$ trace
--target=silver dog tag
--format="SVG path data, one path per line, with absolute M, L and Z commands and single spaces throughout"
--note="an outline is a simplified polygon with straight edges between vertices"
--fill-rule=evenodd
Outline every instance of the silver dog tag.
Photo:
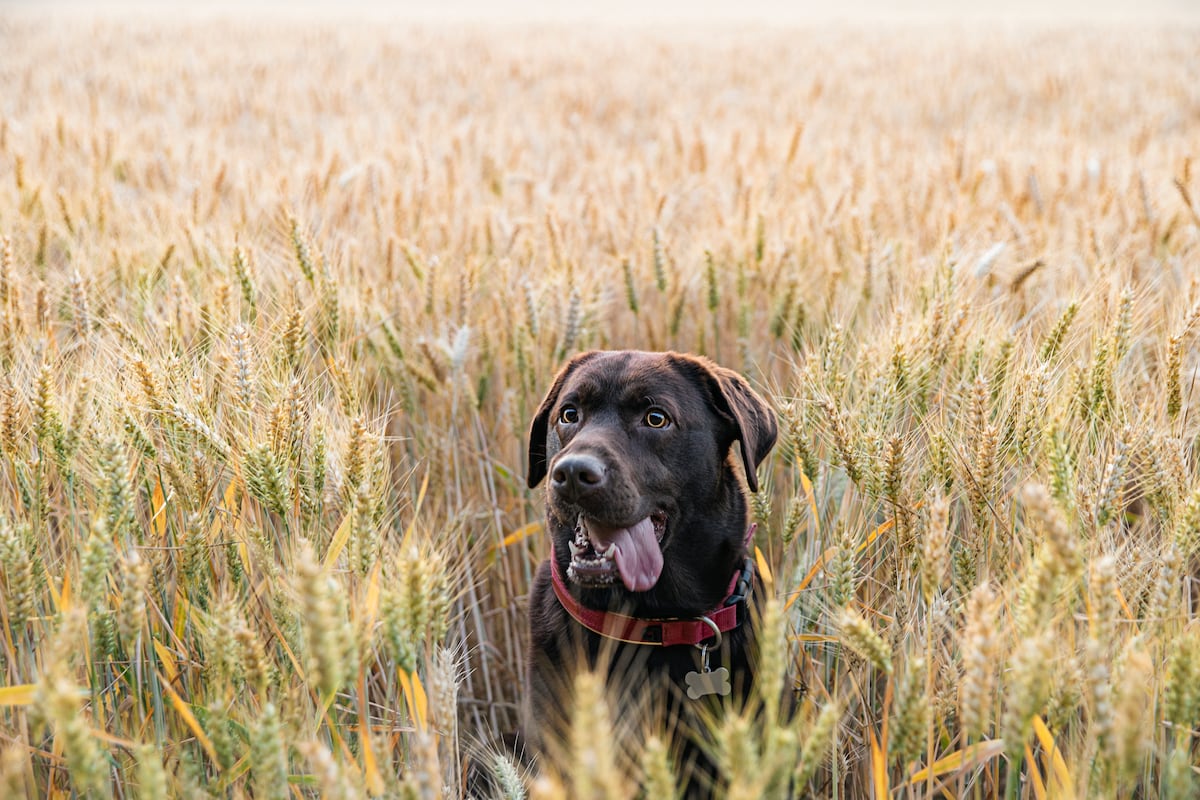
M 702 648 L 702 655 L 703 671 L 699 673 L 692 671 L 685 675 L 688 697 L 694 700 L 704 696 L 716 694 L 723 697 L 731 694 L 731 687 L 728 668 L 720 667 L 714 671 L 709 669 L 709 657 L 707 644 Z
M 686 674 L 685 679 L 687 683 L 687 693 L 688 697 L 695 700 L 703 696 L 714 694 L 727 697 L 731 692 L 731 685 L 729 679 L 729 672 L 727 668 L 721 667 L 716 670 L 699 673 L 693 671 Z

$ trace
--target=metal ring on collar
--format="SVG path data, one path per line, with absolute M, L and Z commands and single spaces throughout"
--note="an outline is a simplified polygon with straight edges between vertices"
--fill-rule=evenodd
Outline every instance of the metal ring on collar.
M 716 638 L 715 642 L 711 644 L 698 643 L 694 646 L 700 649 L 705 649 L 710 647 L 715 648 L 720 647 L 722 640 L 722 632 L 716 623 L 707 616 L 700 616 L 695 619 L 706 624 L 712 631 Z

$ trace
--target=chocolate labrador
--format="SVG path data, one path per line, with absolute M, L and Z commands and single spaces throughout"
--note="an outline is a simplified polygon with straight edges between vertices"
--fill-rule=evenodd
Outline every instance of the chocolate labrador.
M 749 552 L 751 535 L 745 489 L 731 452 L 737 441 L 746 486 L 757 492 L 756 469 L 776 442 L 777 424 L 772 410 L 739 375 L 704 358 L 670 352 L 592 351 L 576 356 L 561 369 L 533 419 L 530 432 L 528 484 L 532 489 L 548 477 L 545 505 L 553 555 L 537 571 L 530 597 L 531 647 L 523 725 L 525 744 L 569 775 L 566 747 L 573 672 L 603 663 L 616 717 L 658 704 L 677 722 L 694 721 L 699 708 L 718 706 L 728 694 L 746 696 L 749 689 L 755 574 Z M 700 748 L 685 741 L 681 752 L 694 764 L 687 794 L 704 793 L 713 776 Z

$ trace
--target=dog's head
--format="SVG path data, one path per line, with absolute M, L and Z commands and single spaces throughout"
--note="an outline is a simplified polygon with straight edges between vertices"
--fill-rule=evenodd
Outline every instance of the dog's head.
M 680 559 L 703 559 L 718 547 L 740 547 L 745 524 L 745 502 L 730 456 L 733 443 L 738 442 L 748 488 L 757 492 L 756 469 L 776 441 L 777 426 L 773 412 L 740 376 L 703 358 L 682 354 L 633 351 L 593 351 L 576 356 L 560 370 L 530 425 L 528 485 L 533 488 L 548 476 L 548 514 L 560 559 L 569 551 L 568 577 L 583 587 L 623 586 L 630 592 L 647 592 L 658 583 L 666 557 Z M 703 524 L 703 542 L 696 537 Z

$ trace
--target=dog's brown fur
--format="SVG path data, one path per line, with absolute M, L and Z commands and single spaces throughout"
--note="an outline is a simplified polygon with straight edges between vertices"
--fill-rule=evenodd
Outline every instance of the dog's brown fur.
M 661 546 L 664 563 L 660 577 L 649 591 L 631 593 L 619 581 L 614 587 L 586 588 L 567 582 L 573 595 L 588 608 L 617 611 L 643 617 L 694 618 L 723 603 L 732 575 L 745 563 L 748 514 L 745 493 L 730 451 L 736 441 L 750 490 L 757 491 L 756 469 L 776 441 L 777 426 L 773 412 L 739 375 L 704 358 L 681 354 L 632 351 L 592 351 L 575 357 L 561 369 L 532 422 L 529 444 L 528 486 L 535 487 L 568 455 L 586 454 L 604 464 L 605 485 L 581 498 L 550 485 L 547 490 L 547 524 L 563 576 L 570 561 L 568 544 L 580 513 L 612 526 L 626 526 L 659 510 L 669 519 Z M 549 559 L 538 570 L 530 596 L 531 651 L 523 725 L 526 744 L 544 757 L 552 757 L 567 735 L 572 673 L 606 656 L 610 692 L 617 700 L 617 714 L 667 698 L 670 713 L 686 723 L 696 710 L 696 703 L 680 697 L 686 673 L 700 669 L 700 652 L 692 646 L 659 647 L 617 643 L 585 629 L 572 619 L 554 595 Z M 749 691 L 751 622 L 725 634 L 720 651 L 712 654 L 713 666 L 729 667 L 737 695 Z M 663 410 L 672 422 L 665 430 L 648 427 L 645 416 L 651 406 Z M 567 403 L 578 409 L 579 421 L 570 425 L 559 419 Z M 704 793 L 701 778 L 693 780 L 688 794 Z M 684 746 L 689 758 L 704 761 L 694 747 Z

